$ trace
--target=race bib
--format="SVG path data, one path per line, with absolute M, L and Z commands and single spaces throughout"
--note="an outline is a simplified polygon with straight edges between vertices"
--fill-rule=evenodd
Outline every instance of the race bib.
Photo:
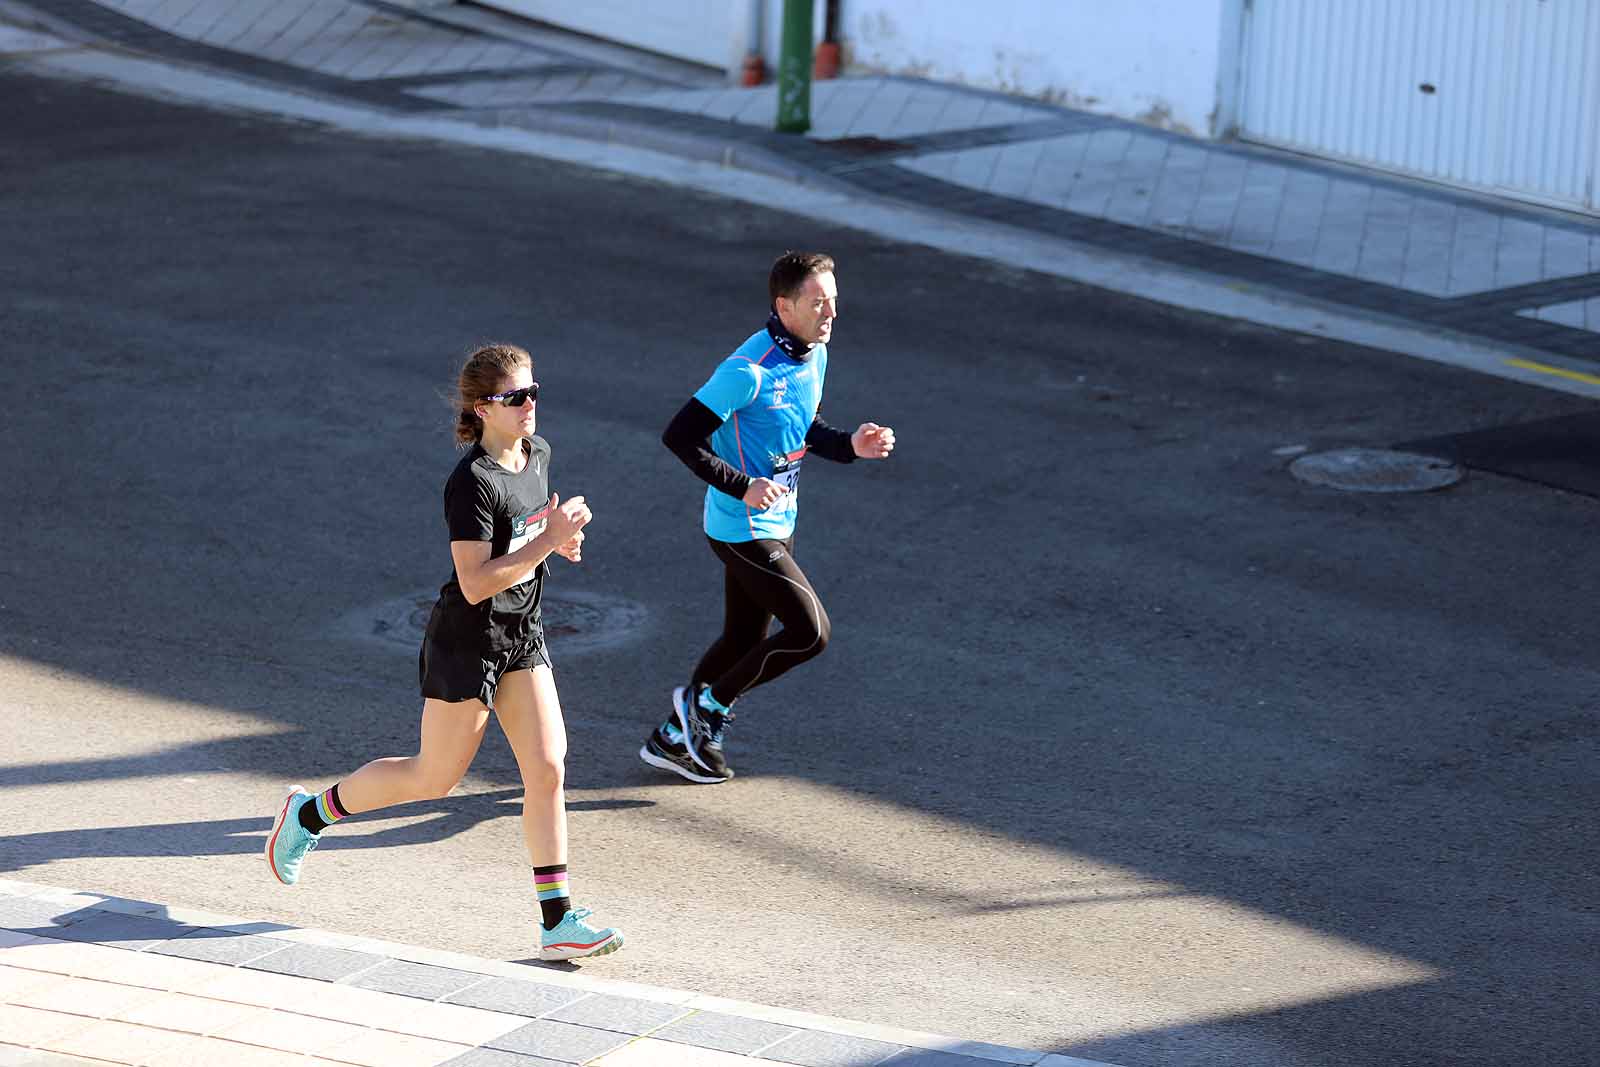
M 546 527 L 549 510 L 548 504 L 539 510 L 512 520 L 511 538 L 508 545 L 507 553 L 513 552 L 520 548 L 533 538 L 538 536 Z
M 804 447 L 785 456 L 772 456 L 774 468 L 770 479 L 784 488 L 791 497 L 796 493 L 801 464 L 807 449 Z

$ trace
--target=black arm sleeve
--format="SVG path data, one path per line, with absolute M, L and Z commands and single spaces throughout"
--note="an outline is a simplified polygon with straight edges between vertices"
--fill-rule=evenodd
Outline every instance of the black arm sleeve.
M 836 462 L 847 463 L 853 462 L 856 457 L 849 432 L 834 427 L 823 421 L 819 413 L 814 419 L 806 434 L 806 442 L 810 450 L 823 457 Z
M 741 500 L 753 480 L 748 475 L 736 470 L 711 450 L 710 437 L 724 421 L 697 399 L 691 397 L 669 423 L 662 435 L 662 441 L 695 475 L 716 489 Z

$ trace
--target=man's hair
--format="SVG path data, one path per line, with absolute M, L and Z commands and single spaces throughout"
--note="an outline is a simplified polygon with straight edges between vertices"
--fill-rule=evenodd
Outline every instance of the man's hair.
M 792 300 L 808 278 L 814 274 L 833 271 L 835 265 L 832 257 L 824 253 L 787 251 L 774 262 L 769 277 L 769 298 L 774 307 L 779 296 Z

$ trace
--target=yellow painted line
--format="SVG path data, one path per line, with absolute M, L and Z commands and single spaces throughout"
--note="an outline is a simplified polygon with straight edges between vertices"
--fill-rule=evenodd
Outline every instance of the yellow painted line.
M 1600 386 L 1600 376 L 1566 369 L 1517 358 L 1513 358 L 1505 361 L 1507 365 L 1518 368 L 1557 376 Z

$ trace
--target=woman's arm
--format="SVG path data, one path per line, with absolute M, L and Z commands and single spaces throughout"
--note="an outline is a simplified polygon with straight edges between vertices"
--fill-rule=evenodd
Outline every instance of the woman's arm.
M 450 546 L 458 583 L 466 600 L 474 605 L 532 578 L 546 558 L 566 543 L 593 518 L 581 494 L 563 502 L 553 492 L 545 529 L 519 548 L 500 557 L 490 558 L 492 544 L 486 541 L 451 541 Z

